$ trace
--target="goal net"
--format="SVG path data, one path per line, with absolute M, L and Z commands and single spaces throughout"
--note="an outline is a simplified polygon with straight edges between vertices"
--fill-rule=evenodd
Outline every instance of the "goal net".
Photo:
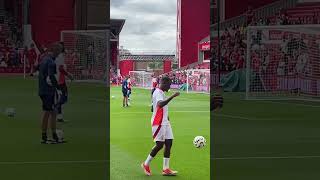
M 187 72 L 186 87 L 186 91 L 188 92 L 192 91 L 193 92 L 201 92 L 210 93 L 210 69 L 190 69 L 185 72 Z
M 309 100 L 320 100 L 320 42 L 320 25 L 295 25 L 293 26 L 262 26 L 248 27 L 247 32 L 247 49 L 246 72 L 246 99 L 267 99 L 288 100 L 292 99 Z
M 147 88 L 152 88 L 152 79 L 153 73 L 144 71 L 130 71 L 129 73 L 131 82 L 133 86 Z
M 64 42 L 65 48 L 65 61 L 68 71 L 74 75 L 75 80 L 79 81 L 90 82 L 103 82 L 107 80 L 108 66 L 107 56 L 109 37 L 109 30 L 80 30 L 78 31 L 61 31 L 61 41 Z

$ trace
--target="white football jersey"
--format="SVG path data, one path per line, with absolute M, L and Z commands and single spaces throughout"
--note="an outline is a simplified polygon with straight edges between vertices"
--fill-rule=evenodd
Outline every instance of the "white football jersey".
M 168 114 L 168 105 L 165 106 L 161 108 L 157 106 L 158 102 L 161 101 L 165 100 L 165 95 L 163 91 L 161 89 L 157 88 L 154 92 L 152 96 L 153 110 L 153 114 L 151 120 L 151 122 L 152 126 L 161 125 L 167 125 L 171 123 L 169 123 Z
M 65 67 L 63 68 L 66 69 L 66 65 L 64 59 L 64 55 L 65 54 L 61 53 L 56 57 L 55 62 L 57 69 L 56 67 L 57 71 L 57 78 L 60 78 L 60 74 L 59 67 L 61 66 Z

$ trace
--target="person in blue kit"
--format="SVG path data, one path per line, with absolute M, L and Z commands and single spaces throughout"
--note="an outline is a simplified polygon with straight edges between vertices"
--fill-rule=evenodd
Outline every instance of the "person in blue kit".
M 128 107 L 128 80 L 127 82 L 128 78 L 129 77 L 125 77 L 122 82 L 122 86 L 123 100 L 123 107 Z
M 59 100 L 59 96 L 61 95 L 61 91 L 57 89 L 58 83 L 56 77 L 57 72 L 56 69 L 55 58 L 62 52 L 62 47 L 59 43 L 55 43 L 50 46 L 49 50 L 48 55 L 44 56 L 39 66 L 39 73 L 38 82 L 39 87 L 38 94 L 42 102 L 42 110 L 43 110 L 41 119 L 42 125 L 41 124 L 42 130 L 42 139 L 41 143 L 46 144 L 49 142 L 47 134 L 49 121 L 50 125 L 52 134 L 52 143 L 60 143 L 59 138 L 56 132 L 56 118 L 57 114 L 56 110 L 56 106 Z

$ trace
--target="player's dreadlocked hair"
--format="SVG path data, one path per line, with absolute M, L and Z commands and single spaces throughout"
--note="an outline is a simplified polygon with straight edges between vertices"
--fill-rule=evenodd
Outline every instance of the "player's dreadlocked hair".
M 171 79 L 167 76 L 165 76 L 161 78 L 161 83 L 165 84 L 170 83 L 171 83 Z

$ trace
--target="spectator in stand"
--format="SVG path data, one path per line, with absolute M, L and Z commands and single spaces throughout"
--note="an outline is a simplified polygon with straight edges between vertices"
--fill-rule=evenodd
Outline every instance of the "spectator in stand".
M 297 24 L 302 24 L 303 22 L 302 18 L 300 17 L 299 16 Z
M 320 24 L 320 8 L 317 8 L 315 11 L 316 24 Z
M 4 58 L 1 58 L 0 61 L 0 67 L 7 68 L 7 64 Z
M 241 69 L 245 67 L 244 65 L 245 61 L 245 58 L 244 51 L 241 51 L 241 55 L 238 57 L 236 69 Z
M 283 39 L 280 45 L 281 52 L 285 54 L 289 53 L 288 52 L 288 42 L 286 36 L 283 36 Z
M 18 48 L 16 48 L 10 53 L 10 57 L 13 63 L 14 68 L 15 67 L 18 67 L 20 64 L 19 57 L 19 53 Z
M 276 25 L 282 25 L 283 21 L 282 23 L 282 19 L 280 15 L 279 14 L 276 18 L 276 23 L 275 21 Z
M 28 61 L 30 69 L 30 76 L 33 76 L 34 68 L 36 64 L 37 56 L 37 55 L 34 44 L 33 43 L 30 45 L 30 49 L 28 51 L 27 58 L 28 56 Z
M 258 21 L 257 25 L 260 26 L 265 26 L 266 24 L 264 19 L 262 18 L 261 17 Z
M 251 24 L 254 18 L 254 13 L 252 7 L 253 6 L 249 6 L 247 11 L 246 14 L 246 19 L 247 25 Z
M 251 67 L 252 65 L 251 69 L 255 72 L 259 72 L 261 64 L 261 60 L 257 52 L 253 52 L 252 55 L 252 60 Z
M 317 24 L 318 22 L 316 15 L 316 13 L 314 13 L 313 17 L 312 15 L 312 20 L 313 20 L 312 24 Z
M 303 24 L 308 24 L 308 16 L 305 16 L 304 19 Z

